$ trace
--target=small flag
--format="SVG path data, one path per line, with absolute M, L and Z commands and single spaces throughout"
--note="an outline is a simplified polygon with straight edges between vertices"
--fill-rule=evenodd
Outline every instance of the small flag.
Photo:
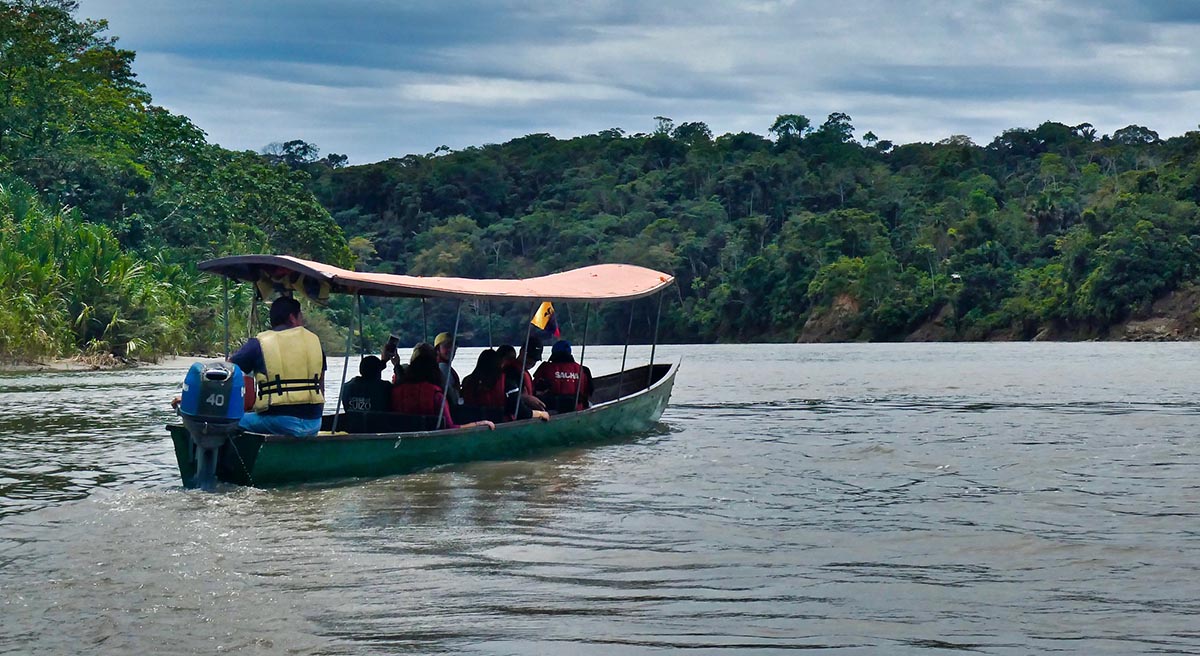
M 560 337 L 561 333 L 556 320 L 555 313 L 552 303 L 548 302 L 543 302 L 531 320 L 532 324 L 542 330 L 552 333 L 555 338 Z

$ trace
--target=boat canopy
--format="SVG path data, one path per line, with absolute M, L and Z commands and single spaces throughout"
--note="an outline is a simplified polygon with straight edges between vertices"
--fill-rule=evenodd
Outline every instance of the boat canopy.
M 272 288 L 301 291 L 311 298 L 323 301 L 331 292 L 369 296 L 424 298 L 439 297 L 474 299 L 573 301 L 606 301 L 633 300 L 651 295 L 674 283 L 674 276 L 639 266 L 623 264 L 600 264 L 538 277 L 523 279 L 479 279 L 448 277 L 428 277 L 351 271 L 322 263 L 282 255 L 242 255 L 207 260 L 198 265 L 200 270 L 232 279 L 255 283 L 264 299 Z

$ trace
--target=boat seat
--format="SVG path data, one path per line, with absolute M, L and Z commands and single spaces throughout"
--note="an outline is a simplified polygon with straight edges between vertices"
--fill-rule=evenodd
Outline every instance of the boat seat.
M 545 395 L 542 399 L 546 406 L 548 411 L 557 414 L 572 412 L 576 410 L 576 395 Z M 579 401 L 586 403 L 586 397 L 580 397 Z
M 499 423 L 505 420 L 505 413 L 503 409 L 468 405 L 463 405 L 452 408 L 451 414 L 454 419 L 455 423 L 460 425 L 483 420 L 488 420 Z
M 379 433 L 410 432 L 434 430 L 437 428 L 437 416 L 410 415 L 387 412 L 357 412 L 351 411 L 343 414 L 338 425 L 339 432 L 343 430 L 349 433 Z

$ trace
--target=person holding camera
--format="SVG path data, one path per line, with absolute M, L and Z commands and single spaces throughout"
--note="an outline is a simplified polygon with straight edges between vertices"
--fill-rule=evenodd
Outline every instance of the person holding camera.
M 401 362 L 398 351 L 399 339 L 394 333 L 384 345 L 380 358 L 381 362 L 386 366 L 387 362 L 391 364 L 393 368 L 393 373 L 391 380 L 393 385 L 398 383 L 403 379 L 404 371 L 404 366 Z

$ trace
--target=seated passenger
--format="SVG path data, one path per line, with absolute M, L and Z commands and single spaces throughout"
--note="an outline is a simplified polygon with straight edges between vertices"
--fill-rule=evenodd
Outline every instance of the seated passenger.
M 541 359 L 542 346 L 537 336 L 531 336 L 519 355 L 514 348 L 506 345 L 497 348 L 497 352 L 501 355 L 504 380 L 506 414 L 516 419 L 526 419 L 534 417 L 544 420 L 549 420 L 549 414 L 545 409 L 544 403 L 534 395 L 534 391 L 532 378 L 527 370 Z M 522 370 L 521 364 L 524 360 L 526 370 Z
M 441 379 L 436 356 L 431 345 L 421 344 L 414 349 L 412 361 L 406 369 L 403 380 L 392 388 L 390 407 L 391 411 L 409 415 L 436 416 L 441 415 L 442 419 L 441 425 L 445 428 L 484 426 L 494 430 L 495 424 L 487 420 L 468 423 L 460 426 L 454 423 L 445 400 L 440 381 Z
M 496 350 L 486 349 L 479 356 L 475 370 L 463 379 L 462 392 L 465 403 L 472 406 L 492 409 L 503 410 L 505 405 L 504 380 L 500 357 Z
M 458 406 L 463 404 L 461 393 L 461 382 L 457 372 L 452 368 L 451 363 L 454 353 L 454 338 L 449 332 L 442 332 L 435 337 L 434 346 L 440 373 L 443 380 L 447 380 L 448 400 L 451 406 Z
M 319 338 L 305 328 L 300 303 L 291 297 L 280 297 L 270 305 L 271 330 L 260 332 L 227 359 L 245 372 L 255 374 L 257 398 L 252 412 L 244 414 L 239 424 L 245 430 L 259 433 L 307 437 L 316 435 L 320 429 L 324 405 L 325 355 Z
M 362 358 L 359 367 L 360 375 L 346 382 L 342 389 L 341 395 L 343 407 L 347 412 L 385 412 L 389 408 L 392 384 L 381 379 L 381 374 L 385 367 L 384 363 L 379 357 L 372 355 Z
M 565 340 L 560 340 L 553 344 L 551 358 L 539 367 L 534 376 L 534 388 L 550 410 L 557 412 L 566 412 L 585 409 L 590 406 L 590 397 L 593 391 L 591 371 L 573 360 L 570 343 Z

